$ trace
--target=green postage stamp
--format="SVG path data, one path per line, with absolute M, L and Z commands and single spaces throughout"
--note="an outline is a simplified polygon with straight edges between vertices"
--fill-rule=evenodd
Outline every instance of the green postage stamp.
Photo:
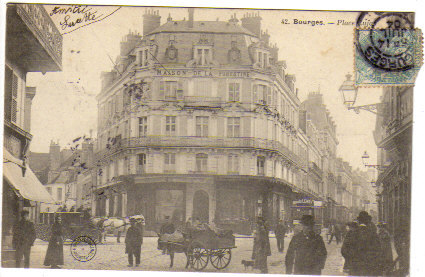
M 374 13 L 374 21 L 367 19 L 367 24 L 362 24 L 361 20 L 366 21 L 366 12 L 364 17 L 360 16 L 357 26 L 367 26 L 367 29 L 359 28 L 355 29 L 355 83 L 357 86 L 370 85 L 414 85 L 417 74 L 422 64 L 422 32 L 418 29 L 414 29 L 412 24 L 409 19 L 405 14 L 395 13 Z

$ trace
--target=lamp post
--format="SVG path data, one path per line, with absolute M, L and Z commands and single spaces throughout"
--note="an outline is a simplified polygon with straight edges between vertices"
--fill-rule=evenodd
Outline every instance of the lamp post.
M 363 155 L 362 156 L 362 161 L 364 166 L 367 167 L 374 168 L 378 170 L 379 171 L 385 170 L 387 167 L 388 166 L 380 165 L 372 165 L 368 164 L 369 159 L 370 157 L 368 153 L 366 152 L 368 151 L 364 151 Z
M 354 80 L 351 80 L 352 75 L 348 73 L 346 76 L 347 79 L 343 82 L 339 89 L 342 95 L 343 99 L 343 103 L 347 108 L 349 110 L 354 110 L 355 113 L 359 114 L 360 110 L 364 110 L 368 111 L 377 115 L 381 115 L 380 111 L 379 113 L 379 108 L 385 106 L 385 103 L 377 103 L 365 105 L 355 106 L 354 105 L 356 101 L 358 92 L 358 88 L 355 85 L 355 84 Z

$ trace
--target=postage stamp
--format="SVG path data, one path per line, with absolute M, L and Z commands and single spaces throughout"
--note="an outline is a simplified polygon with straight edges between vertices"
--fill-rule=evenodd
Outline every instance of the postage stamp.
M 360 15 L 355 32 L 355 84 L 359 86 L 364 85 L 413 85 L 418 72 L 422 64 L 422 32 L 418 29 L 414 29 L 412 24 L 408 17 L 401 13 L 382 13 L 373 20 L 364 16 Z M 368 29 L 364 29 L 366 25 Z

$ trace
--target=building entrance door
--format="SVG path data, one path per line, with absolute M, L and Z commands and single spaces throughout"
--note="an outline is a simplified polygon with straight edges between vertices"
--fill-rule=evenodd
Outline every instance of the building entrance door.
M 208 193 L 202 190 L 197 190 L 199 191 L 196 191 L 193 197 L 193 206 L 192 219 L 194 220 L 198 217 L 200 221 L 204 223 L 209 223 L 209 198 Z

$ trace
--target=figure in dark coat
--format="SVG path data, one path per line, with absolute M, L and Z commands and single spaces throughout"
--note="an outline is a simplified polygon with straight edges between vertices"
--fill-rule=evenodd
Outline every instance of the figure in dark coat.
M 357 219 L 359 223 L 358 226 L 352 234 L 348 235 L 344 241 L 344 244 L 341 251 L 344 252 L 344 255 L 350 258 L 351 262 L 349 274 L 356 276 L 378 276 L 382 275 L 381 250 L 379 239 L 374 227 L 370 223 L 371 219 L 367 212 L 361 211 Z
M 64 265 L 63 252 L 63 234 L 61 218 L 59 215 L 57 215 L 51 229 L 51 234 L 44 262 L 44 266 L 51 266 L 51 268 L 60 268 L 59 265 Z
M 132 217 L 130 220 L 131 227 L 127 230 L 125 241 L 126 246 L 125 251 L 128 255 L 128 257 L 129 267 L 133 266 L 133 255 L 135 259 L 135 267 L 139 266 L 140 262 L 141 247 L 143 243 L 143 228 L 140 224 L 136 224 L 136 220 Z
M 384 274 L 389 272 L 392 270 L 393 264 L 393 259 L 391 241 L 391 236 L 390 234 L 383 223 L 379 223 L 381 224 L 378 224 L 378 236 L 380 241 L 382 253 L 382 268 L 384 272 Z
M 284 239 L 287 231 L 286 226 L 283 221 L 284 220 L 279 220 L 278 224 L 276 226 L 275 230 L 275 234 L 277 242 L 277 247 L 279 252 L 282 253 L 283 253 L 284 247 Z
M 24 267 L 29 269 L 30 259 L 30 252 L 36 238 L 36 234 L 34 224 L 28 220 L 29 212 L 27 211 L 21 211 L 21 219 L 17 222 L 13 228 L 13 237 L 12 242 L 13 246 L 16 251 L 15 253 L 16 267 L 19 268 L 21 263 L 22 258 L 24 257 Z
M 342 233 L 339 226 L 336 224 L 332 224 L 330 227 L 330 233 L 331 235 L 328 243 L 329 245 L 332 241 L 334 237 L 335 237 L 337 245 L 338 244 L 341 242 L 341 235 Z
M 173 234 L 175 231 L 175 227 L 173 223 L 171 221 L 170 223 L 170 218 L 169 216 L 165 216 L 165 223 L 161 226 L 160 230 L 160 234 Z
M 356 231 L 357 226 L 357 222 L 351 222 L 347 224 L 348 230 L 345 235 L 344 237 L 344 241 L 341 249 L 341 253 L 345 260 L 343 269 L 345 273 L 349 273 L 351 272 L 352 260 L 352 251 L 353 247 L 352 243 L 354 243 L 354 241 L 353 237 Z
M 288 248 L 285 261 L 286 269 L 286 274 L 315 275 L 321 275 L 321 272 L 325 264 L 327 256 L 327 251 L 322 237 L 314 231 L 314 220 L 312 215 L 304 215 L 301 220 L 301 222 L 303 229 L 294 236 L 291 241 Z
M 267 261 L 267 257 L 271 255 L 270 243 L 269 238 L 269 231 L 267 227 L 263 218 L 259 216 L 257 223 L 256 234 L 254 240 L 254 252 L 253 250 L 254 267 L 260 269 L 261 273 L 268 273 Z

